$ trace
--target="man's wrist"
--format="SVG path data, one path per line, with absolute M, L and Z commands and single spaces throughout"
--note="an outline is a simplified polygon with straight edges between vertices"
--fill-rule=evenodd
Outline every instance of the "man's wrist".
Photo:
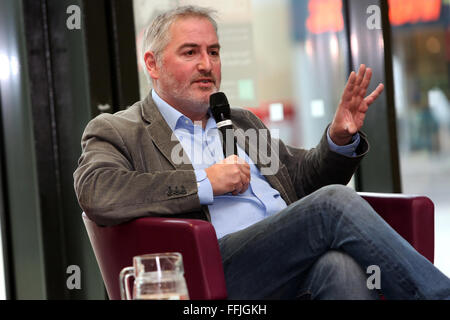
M 345 145 L 340 146 L 335 143 L 334 142 L 331 138 L 329 132 L 330 129 L 328 127 L 327 134 L 327 139 L 329 146 L 332 151 L 346 156 L 353 157 L 357 155 L 356 150 L 360 142 L 360 137 L 359 133 L 357 133 L 351 137 L 351 140 Z
M 333 130 L 332 125 L 330 125 L 327 131 L 327 133 L 329 137 L 335 145 L 342 146 L 344 146 L 350 144 L 354 137 L 354 135 L 345 136 L 343 137 L 339 137 L 335 134 Z
M 203 169 L 197 169 L 193 171 L 195 172 L 197 182 L 198 194 L 199 198 L 202 205 L 208 205 L 213 203 L 213 191 L 212 186 L 208 178 L 205 170 Z

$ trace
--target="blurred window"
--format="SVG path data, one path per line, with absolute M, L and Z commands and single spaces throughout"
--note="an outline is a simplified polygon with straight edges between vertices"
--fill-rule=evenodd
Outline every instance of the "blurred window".
M 428 195 L 434 202 L 436 207 L 435 229 L 435 263 L 445 274 L 450 275 L 450 255 L 448 248 L 450 241 L 450 170 L 450 2 L 438 0 L 389 0 L 392 30 L 392 41 L 397 127 L 400 156 L 402 188 L 404 193 Z

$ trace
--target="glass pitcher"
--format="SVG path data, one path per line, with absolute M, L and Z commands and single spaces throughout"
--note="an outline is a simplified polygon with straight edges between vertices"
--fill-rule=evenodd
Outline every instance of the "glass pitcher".
M 133 257 L 133 267 L 125 267 L 120 273 L 120 280 L 121 300 L 127 300 L 135 299 L 144 300 L 188 300 L 189 297 L 184 276 L 184 271 L 182 257 L 181 253 L 174 252 L 170 253 L 162 253 L 141 255 Z M 133 295 L 131 295 L 128 283 L 128 278 L 132 276 L 135 278 L 133 289 Z

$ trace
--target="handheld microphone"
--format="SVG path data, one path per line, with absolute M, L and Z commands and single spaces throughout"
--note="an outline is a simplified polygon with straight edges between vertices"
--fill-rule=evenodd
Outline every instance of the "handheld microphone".
M 210 95 L 210 105 L 211 111 L 215 120 L 222 137 L 222 143 L 224 156 L 225 158 L 231 155 L 238 155 L 236 141 L 233 130 L 232 123 L 230 119 L 230 107 L 227 98 L 223 92 L 218 92 Z M 232 142 L 233 147 L 226 147 Z M 227 140 L 228 138 L 232 138 L 231 140 Z

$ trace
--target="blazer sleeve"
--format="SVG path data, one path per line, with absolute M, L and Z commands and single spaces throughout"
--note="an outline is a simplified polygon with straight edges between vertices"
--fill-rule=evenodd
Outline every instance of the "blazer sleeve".
M 280 161 L 286 168 L 295 191 L 296 195 L 299 199 L 327 185 L 334 184 L 348 184 L 363 158 L 369 150 L 369 144 L 365 134 L 360 131 L 360 143 L 356 150 L 357 157 L 349 157 L 332 151 L 329 146 L 326 135 L 327 127 L 318 145 L 314 148 L 308 150 L 287 145 L 281 140 L 276 139 L 276 143 L 273 143 L 275 139 L 270 138 L 270 142 L 273 146 L 277 146 Z M 247 113 L 256 128 L 266 128 L 262 121 L 252 113 Z
M 360 143 L 356 150 L 356 156 L 352 157 L 346 156 L 331 150 L 328 143 L 325 131 L 318 145 L 314 148 L 307 150 L 292 147 L 280 143 L 280 161 L 285 164 L 292 180 L 297 196 L 301 198 L 325 186 L 333 184 L 339 184 L 346 185 L 348 184 L 363 158 L 367 153 L 369 149 L 369 145 L 366 137 L 364 133 L 360 132 Z
M 163 216 L 201 211 L 201 207 L 197 192 L 197 185 L 194 170 L 169 170 L 146 173 L 136 171 L 133 167 L 131 156 L 118 131 L 106 117 L 102 115 L 90 121 L 85 130 L 82 137 L 82 153 L 78 163 L 78 167 L 74 173 L 74 187 L 80 205 L 89 218 L 100 225 L 112 225 L 143 216 Z M 167 190 L 167 186 L 172 186 L 172 192 Z

